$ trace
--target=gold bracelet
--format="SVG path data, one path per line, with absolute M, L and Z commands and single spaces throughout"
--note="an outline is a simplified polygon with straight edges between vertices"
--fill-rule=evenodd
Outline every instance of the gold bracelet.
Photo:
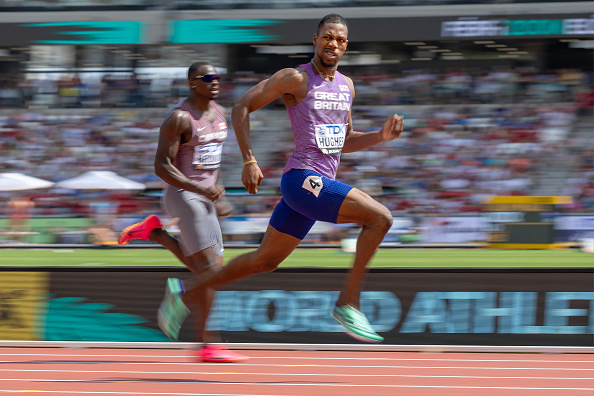
M 256 163 L 258 162 L 255 160 L 248 160 L 250 161 L 245 161 L 243 164 L 243 166 L 245 166 L 249 164 Z

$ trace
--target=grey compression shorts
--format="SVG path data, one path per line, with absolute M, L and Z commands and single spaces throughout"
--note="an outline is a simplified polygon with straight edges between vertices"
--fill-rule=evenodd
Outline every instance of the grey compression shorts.
M 179 219 L 178 226 L 181 232 L 182 250 L 187 257 L 212 246 L 214 254 L 223 257 L 223 243 L 222 234 L 215 207 L 214 202 L 201 195 L 178 189 L 169 185 L 165 186 L 162 201 L 162 205 L 165 213 L 172 219 Z

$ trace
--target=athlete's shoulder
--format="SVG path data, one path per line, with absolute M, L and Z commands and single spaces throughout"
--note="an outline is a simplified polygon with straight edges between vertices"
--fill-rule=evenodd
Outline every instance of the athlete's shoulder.
M 271 78 L 274 77 L 278 79 L 286 80 L 290 80 L 303 81 L 307 76 L 306 72 L 303 68 L 300 67 L 296 68 L 284 68 L 277 71 Z
M 188 111 L 181 108 L 175 108 L 173 109 L 172 109 L 167 118 L 169 118 L 173 120 L 178 120 L 189 119 L 190 115 L 189 115 Z
M 341 75 L 344 79 L 349 87 L 352 93 L 354 94 L 355 88 L 354 89 L 354 84 L 353 80 L 349 77 L 341 73 Z
M 162 128 L 173 128 L 178 129 L 181 127 L 188 127 L 190 124 L 190 117 L 188 112 L 178 107 L 174 107 L 166 116 L 162 124 Z
M 342 73 L 337 71 L 347 82 L 348 83 L 352 85 L 353 83 L 352 79 L 348 76 Z
M 166 118 L 167 119 L 174 117 L 175 118 L 185 116 L 189 116 L 188 114 L 189 108 L 185 99 L 173 106 L 167 115 Z
M 286 68 L 278 71 L 272 75 L 266 84 L 266 89 L 282 94 L 291 94 L 296 95 L 307 89 L 309 79 L 307 73 L 303 70 L 298 70 L 294 68 Z

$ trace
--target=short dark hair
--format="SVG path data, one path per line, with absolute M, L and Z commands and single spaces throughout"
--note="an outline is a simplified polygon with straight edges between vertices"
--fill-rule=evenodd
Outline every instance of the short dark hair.
M 197 71 L 200 67 L 208 65 L 207 63 L 199 62 L 195 62 L 189 67 L 188 72 L 188 80 L 194 73 L 198 72 Z
M 331 13 L 323 17 L 319 22 L 317 32 L 319 32 L 321 27 L 326 23 L 332 23 L 341 24 L 348 28 L 348 25 L 346 19 L 340 15 L 339 15 L 335 13 Z

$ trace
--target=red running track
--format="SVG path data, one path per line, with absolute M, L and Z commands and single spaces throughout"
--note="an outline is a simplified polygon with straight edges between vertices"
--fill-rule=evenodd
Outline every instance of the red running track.
M 56 348 L 0 348 L 0 395 L 125 396 L 130 395 L 155 396 L 185 395 L 224 396 L 240 395 L 245 396 L 447 396 L 594 396 L 594 354 L 461 353 L 306 351 L 250 350 L 241 352 L 252 356 L 251 360 L 238 364 L 210 364 L 191 361 L 189 351 L 177 349 L 78 349 Z

